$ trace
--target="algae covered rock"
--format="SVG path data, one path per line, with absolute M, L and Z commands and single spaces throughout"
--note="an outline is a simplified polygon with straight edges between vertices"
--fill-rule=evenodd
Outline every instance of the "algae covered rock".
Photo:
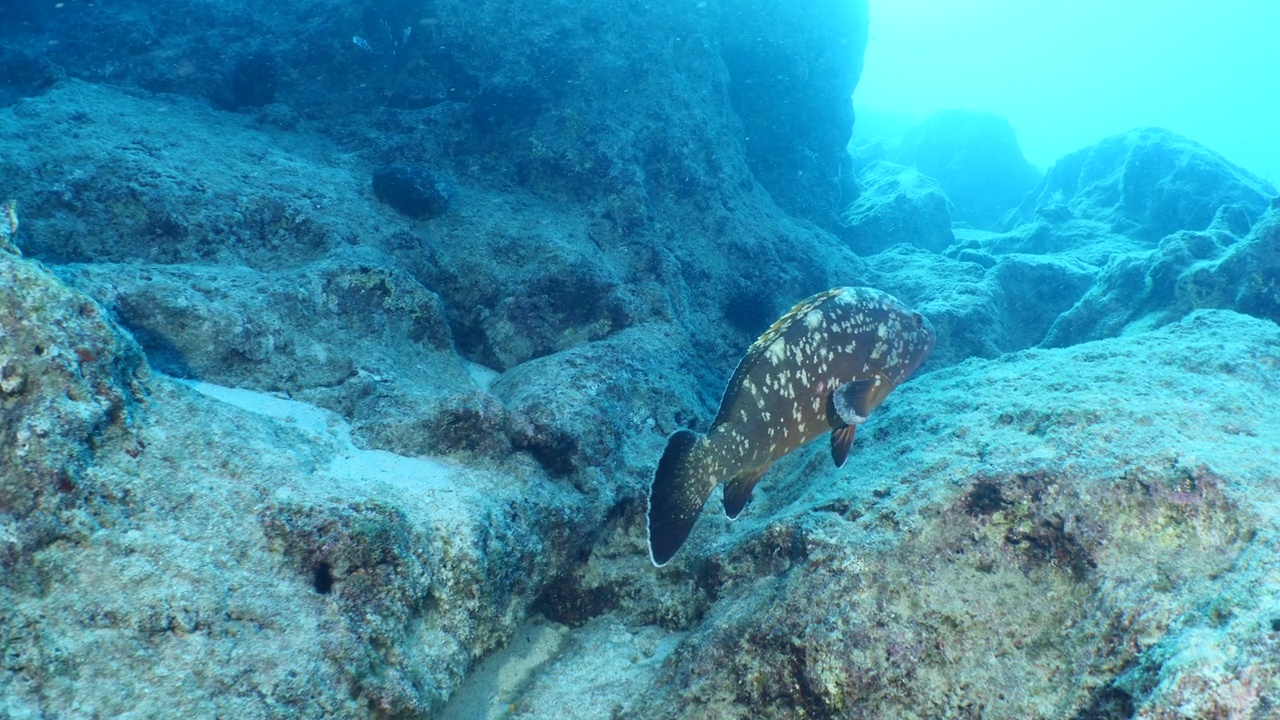
M 1280 683 L 1273 623 L 1280 604 L 1280 522 L 1270 510 L 1280 439 L 1280 332 L 1274 324 L 1228 311 L 1200 311 L 1158 331 L 1055 350 L 1031 350 L 927 373 L 898 389 L 881 416 L 868 421 L 845 468 L 835 471 L 821 446 L 779 462 L 738 521 L 700 524 L 685 551 L 657 578 L 669 595 L 706 608 L 660 643 L 601 621 L 584 628 L 599 648 L 549 664 L 549 675 L 567 683 L 590 667 L 612 667 L 631 683 L 627 692 L 601 699 L 625 708 L 637 691 L 652 697 L 635 717 L 1020 717 L 1173 717 L 1180 706 L 1216 715 L 1266 716 Z M 529 703 L 549 716 L 573 694 L 534 681 Z M 660 669 L 645 661 L 646 653 L 665 659 Z
M 1176 293 L 1178 301 L 1187 308 L 1225 307 L 1280 323 L 1280 203 L 1272 202 L 1272 209 L 1257 222 L 1247 238 L 1231 245 L 1217 258 L 1205 258 L 1189 267 L 1177 278 Z
M 1144 128 L 1064 157 L 996 232 L 985 229 L 1033 182 L 1006 123 L 958 112 L 934 117 L 896 148 L 866 150 L 859 194 L 844 151 L 867 28 L 865 2 L 625 3 L 352 3 L 191 0 L 188 14 L 99 2 L 90 14 L 16 7 L 1 62 L 15 81 L 0 112 L 0 198 L 17 197 L 25 215 L 15 244 L 39 263 L 0 253 L 0 717 L 446 718 L 1268 717 L 1277 710 L 1280 534 L 1273 511 L 1280 418 L 1276 213 L 1263 214 L 1274 189 L 1179 135 Z M 860 430 L 848 466 L 833 471 L 825 446 L 780 459 L 737 522 L 708 511 L 676 562 L 655 571 L 645 550 L 646 492 L 667 435 L 705 422 L 744 348 L 794 301 L 832 286 L 875 285 L 922 311 L 939 332 L 931 361 Z
M 443 705 L 474 659 L 503 644 L 551 576 L 594 535 L 612 497 L 590 498 L 548 478 L 528 456 L 509 457 L 502 471 L 459 462 L 363 450 L 351 443 L 351 428 L 331 412 L 278 397 L 196 383 L 197 391 L 148 370 L 140 350 L 98 305 L 31 261 L 0 252 L 0 428 L 0 564 L 0 647 L 13 664 L 0 675 L 4 714 L 74 716 L 85 708 L 104 714 L 272 717 L 397 717 L 431 715 Z
M 1060 346 L 1117 335 L 1132 329 L 1156 326 L 1177 320 L 1197 308 L 1228 308 L 1257 317 L 1277 321 L 1280 317 L 1280 213 L 1272 209 L 1261 218 L 1245 238 L 1239 238 L 1227 230 L 1228 218 L 1201 232 L 1180 231 L 1164 238 L 1155 249 L 1116 256 L 1099 274 L 1096 282 L 1076 305 L 1056 319 L 1046 339 L 1047 346 Z
M 59 266 L 56 274 L 98 300 L 136 338 L 155 368 L 170 375 L 225 385 L 285 393 L 336 411 L 351 421 L 360 440 L 368 445 L 410 454 L 441 451 L 450 446 L 430 430 L 436 423 L 448 423 L 448 407 L 477 389 L 463 360 L 456 354 L 442 299 L 377 253 L 355 251 L 301 268 L 271 272 L 223 266 L 82 264 Z
M 31 554 L 58 540 L 82 542 L 96 526 L 117 512 L 118 495 L 100 485 L 92 471 L 96 449 L 111 445 L 139 452 L 135 423 L 146 401 L 149 371 L 138 345 L 110 321 L 102 307 L 83 294 L 64 287 L 47 270 L 6 251 L 0 251 L 0 538 L 0 583 L 7 585 L 32 581 Z

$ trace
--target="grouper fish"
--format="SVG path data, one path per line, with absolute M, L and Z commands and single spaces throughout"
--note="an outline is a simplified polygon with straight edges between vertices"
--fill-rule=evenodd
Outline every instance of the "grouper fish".
M 830 430 L 831 455 L 837 467 L 844 465 L 857 428 L 891 391 L 912 375 L 934 346 L 934 332 L 928 321 L 888 294 L 866 287 L 839 287 L 812 296 L 796 304 L 751 345 L 729 381 L 718 414 L 705 435 L 684 428 L 672 434 L 657 467 L 649 499 L 648 525 L 651 560 L 659 567 L 669 562 L 688 536 L 709 495 L 724 482 L 723 505 L 728 518 L 738 517 L 759 479 L 775 461 Z

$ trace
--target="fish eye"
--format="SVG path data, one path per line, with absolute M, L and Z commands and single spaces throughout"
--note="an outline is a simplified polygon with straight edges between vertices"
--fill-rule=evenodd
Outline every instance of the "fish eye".
M 913 319 L 916 329 L 922 329 L 923 325 L 923 316 L 919 313 L 913 313 Z

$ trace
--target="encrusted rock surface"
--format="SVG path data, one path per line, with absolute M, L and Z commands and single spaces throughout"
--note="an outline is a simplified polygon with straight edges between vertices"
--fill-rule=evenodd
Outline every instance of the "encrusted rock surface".
M 1057 318 L 1045 339 L 1046 346 L 1062 346 L 1172 322 L 1196 308 L 1227 308 L 1280 323 L 1280 210 L 1272 209 L 1260 219 L 1247 237 L 1240 239 L 1216 225 L 1203 232 L 1181 231 L 1164 238 L 1156 249 L 1119 255 L 1103 269 L 1093 287 L 1080 300 L 1078 304 Z
M 865 168 L 860 177 L 862 188 L 858 198 L 842 213 L 841 222 L 844 228 L 841 234 L 860 255 L 873 255 L 895 244 L 904 243 L 935 252 L 945 249 L 954 242 L 950 202 L 937 181 L 912 168 L 879 160 Z
M 862 157 L 856 180 L 843 151 L 866 32 L 866 3 L 580 3 L 545 4 L 281 2 L 125 0 L 82 7 L 15 6 L 0 56 L 0 200 L 15 198 L 23 223 L 0 259 L 0 717 L 467 718 L 945 717 L 1092 718 L 1272 717 L 1280 704 L 1277 466 L 1280 455 L 1280 222 L 1273 189 L 1187 139 L 1149 128 L 1106 139 L 1057 163 L 997 230 L 990 225 L 1030 176 L 998 118 L 945 114 L 894 150 Z M 939 335 L 929 363 L 860 429 L 848 466 L 835 471 L 821 442 L 778 462 L 736 524 L 709 509 L 675 563 L 655 571 L 645 550 L 645 495 L 667 435 L 680 427 L 705 428 L 742 350 L 798 298 L 837 285 L 875 285 L 929 316 Z M 442 194 L 407 216 L 378 201 L 370 179 L 379 166 L 428 168 Z M 1000 192 L 971 194 L 971 176 L 1011 180 Z
M 582 551 L 609 498 L 592 498 L 547 476 L 534 460 L 515 458 L 499 471 L 357 449 L 340 417 L 298 403 L 200 385 L 214 400 L 162 375 L 150 375 L 137 346 L 85 295 L 68 289 L 34 262 L 0 253 L 0 349 L 6 382 L 0 426 L 4 462 L 0 470 L 0 560 L 0 637 L 8 662 L 0 683 L 0 710 L 10 717 L 101 715 L 282 717 L 422 716 L 438 710 L 476 657 L 503 644 L 554 569 Z

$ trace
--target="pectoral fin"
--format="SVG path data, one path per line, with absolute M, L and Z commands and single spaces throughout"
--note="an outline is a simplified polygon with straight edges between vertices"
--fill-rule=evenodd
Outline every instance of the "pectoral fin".
M 841 468 L 846 461 L 853 441 L 857 425 L 849 424 L 838 428 L 833 429 L 831 436 L 831 454 L 837 468 Z
M 865 379 L 853 380 L 838 387 L 832 393 L 831 402 L 835 415 L 846 424 L 851 426 L 863 422 L 885 392 L 879 392 L 883 381 L 879 376 Z

